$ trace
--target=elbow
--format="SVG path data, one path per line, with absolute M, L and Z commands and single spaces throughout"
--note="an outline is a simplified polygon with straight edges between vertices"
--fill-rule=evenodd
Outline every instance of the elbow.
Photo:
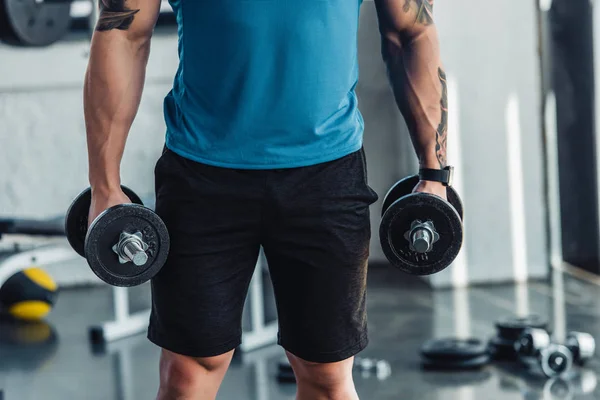
M 153 33 L 153 26 L 148 28 L 142 27 L 138 28 L 127 32 L 127 37 L 130 42 L 134 43 L 140 47 L 144 47 L 149 46 Z

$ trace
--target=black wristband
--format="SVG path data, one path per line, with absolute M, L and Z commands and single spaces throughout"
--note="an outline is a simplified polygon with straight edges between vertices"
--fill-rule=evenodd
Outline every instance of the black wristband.
M 454 168 L 452 166 L 448 166 L 443 169 L 433 169 L 423 168 L 419 170 L 419 178 L 420 180 L 440 182 L 445 186 L 452 186 Z

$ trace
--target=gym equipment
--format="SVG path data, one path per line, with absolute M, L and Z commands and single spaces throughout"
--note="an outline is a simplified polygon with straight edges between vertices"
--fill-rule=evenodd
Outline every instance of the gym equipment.
M 390 377 L 392 371 L 390 363 L 388 361 L 380 359 L 373 359 L 369 358 L 355 357 L 354 364 L 354 368 L 359 370 L 363 378 L 368 378 L 373 374 L 380 382 Z
M 420 180 L 419 175 L 410 176 L 400 181 L 393 186 L 384 197 L 382 211 L 382 220 L 380 226 L 380 240 L 383 251 L 390 263 L 404 272 L 415 275 L 429 275 L 440 271 L 449 266 L 459 253 L 463 239 L 463 230 L 462 223 L 463 207 L 459 197 L 455 190 L 450 186 L 452 169 L 449 173 L 450 178 L 447 188 L 447 201 L 437 196 L 426 193 L 411 193 Z
M 0 33 L 3 39 L 15 44 L 27 46 L 47 46 L 59 40 L 69 31 L 71 23 L 70 11 L 71 7 L 71 0 L 0 0 Z
M 450 370 L 454 371 L 465 370 L 479 369 L 484 367 L 488 365 L 491 359 L 487 353 L 483 355 L 479 356 L 472 359 L 449 361 L 451 360 L 434 360 L 424 359 L 421 364 L 422 368 L 426 370 L 438 370 L 436 371 Z
M 9 234 L 35 236 L 65 236 L 65 231 L 63 217 L 44 220 L 26 219 L 4 218 L 0 218 L 0 239 L 3 234 Z
M 454 338 L 443 338 L 426 341 L 421 348 L 421 364 L 424 369 L 435 370 L 455 370 L 478 369 L 488 364 L 490 360 L 487 345 L 480 340 L 475 338 L 462 339 Z
M 143 205 L 141 199 L 130 189 L 122 187 L 124 192 L 133 203 L 113 206 L 103 212 L 88 226 L 88 214 L 91 203 L 91 188 L 84 190 L 74 201 L 68 210 L 65 222 L 65 230 L 70 244 L 77 253 L 85 257 L 92 270 L 100 279 L 114 286 L 127 287 L 140 285 L 153 277 L 162 267 L 166 261 L 169 250 L 169 236 L 164 222 L 151 210 Z
M 568 334 L 566 338 L 565 345 L 573 353 L 573 360 L 576 365 L 581 366 L 585 365 L 595 354 L 595 340 L 593 336 L 588 333 L 571 331 Z
M 549 324 L 538 315 L 530 315 L 521 317 L 512 316 L 502 318 L 495 322 L 495 326 L 497 331 L 497 336 L 490 339 L 488 343 L 489 351 L 492 358 L 497 361 L 518 361 L 518 355 L 515 347 L 515 343 L 526 329 L 531 328 L 543 329 L 546 330 Z
M 543 329 L 530 328 L 525 331 L 514 344 L 520 361 L 531 369 L 539 371 L 549 378 L 554 378 L 565 375 L 571 369 L 573 362 L 573 357 L 572 353 L 566 346 L 558 344 L 552 343 L 550 339 L 550 335 Z
M 508 340 L 517 340 L 525 330 L 529 328 L 533 328 L 547 330 L 548 326 L 547 321 L 543 320 L 540 316 L 531 314 L 523 317 L 516 317 L 512 316 L 503 318 L 496 321 L 495 325 L 499 335 L 501 337 Z
M 487 347 L 481 340 L 474 338 L 463 339 L 453 338 L 443 338 L 430 340 L 424 343 L 421 348 L 421 356 L 428 359 L 435 360 L 447 360 L 451 361 L 460 360 L 468 360 L 487 354 Z
M 21 320 L 39 320 L 45 317 L 50 311 L 55 303 L 57 296 L 57 286 L 53 279 L 43 270 L 39 268 L 28 268 L 17 272 L 10 277 L 0 286 L 0 309 L 5 312 L 14 317 Z
M 514 347 L 514 341 L 504 339 L 500 337 L 493 337 L 488 343 L 490 355 L 493 360 L 498 361 L 516 361 L 518 358 L 517 353 Z

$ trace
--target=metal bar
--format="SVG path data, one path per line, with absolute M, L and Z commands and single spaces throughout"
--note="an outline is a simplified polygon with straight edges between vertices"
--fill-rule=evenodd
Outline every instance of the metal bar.
M 129 311 L 129 303 L 128 288 L 124 287 L 113 287 L 113 304 L 115 312 L 115 318 L 116 322 L 124 322 L 130 318 Z

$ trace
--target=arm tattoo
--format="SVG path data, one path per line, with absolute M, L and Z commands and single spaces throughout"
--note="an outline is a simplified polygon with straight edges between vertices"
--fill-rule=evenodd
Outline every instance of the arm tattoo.
M 419 23 L 426 26 L 433 24 L 433 0 L 404 0 L 405 2 L 402 10 L 406 13 L 410 12 L 411 9 L 415 9 L 417 15 L 414 23 Z
M 106 31 L 114 29 L 127 30 L 133 21 L 134 15 L 141 10 L 134 10 L 128 9 L 125 5 L 126 0 L 100 0 L 100 15 L 97 23 L 96 30 L 101 31 Z
M 436 156 L 441 168 L 443 169 L 447 166 L 446 155 L 447 134 L 448 112 L 447 86 L 446 73 L 440 68 L 438 68 L 438 76 L 442 86 L 442 95 L 440 103 L 441 111 L 441 121 L 436 132 Z

